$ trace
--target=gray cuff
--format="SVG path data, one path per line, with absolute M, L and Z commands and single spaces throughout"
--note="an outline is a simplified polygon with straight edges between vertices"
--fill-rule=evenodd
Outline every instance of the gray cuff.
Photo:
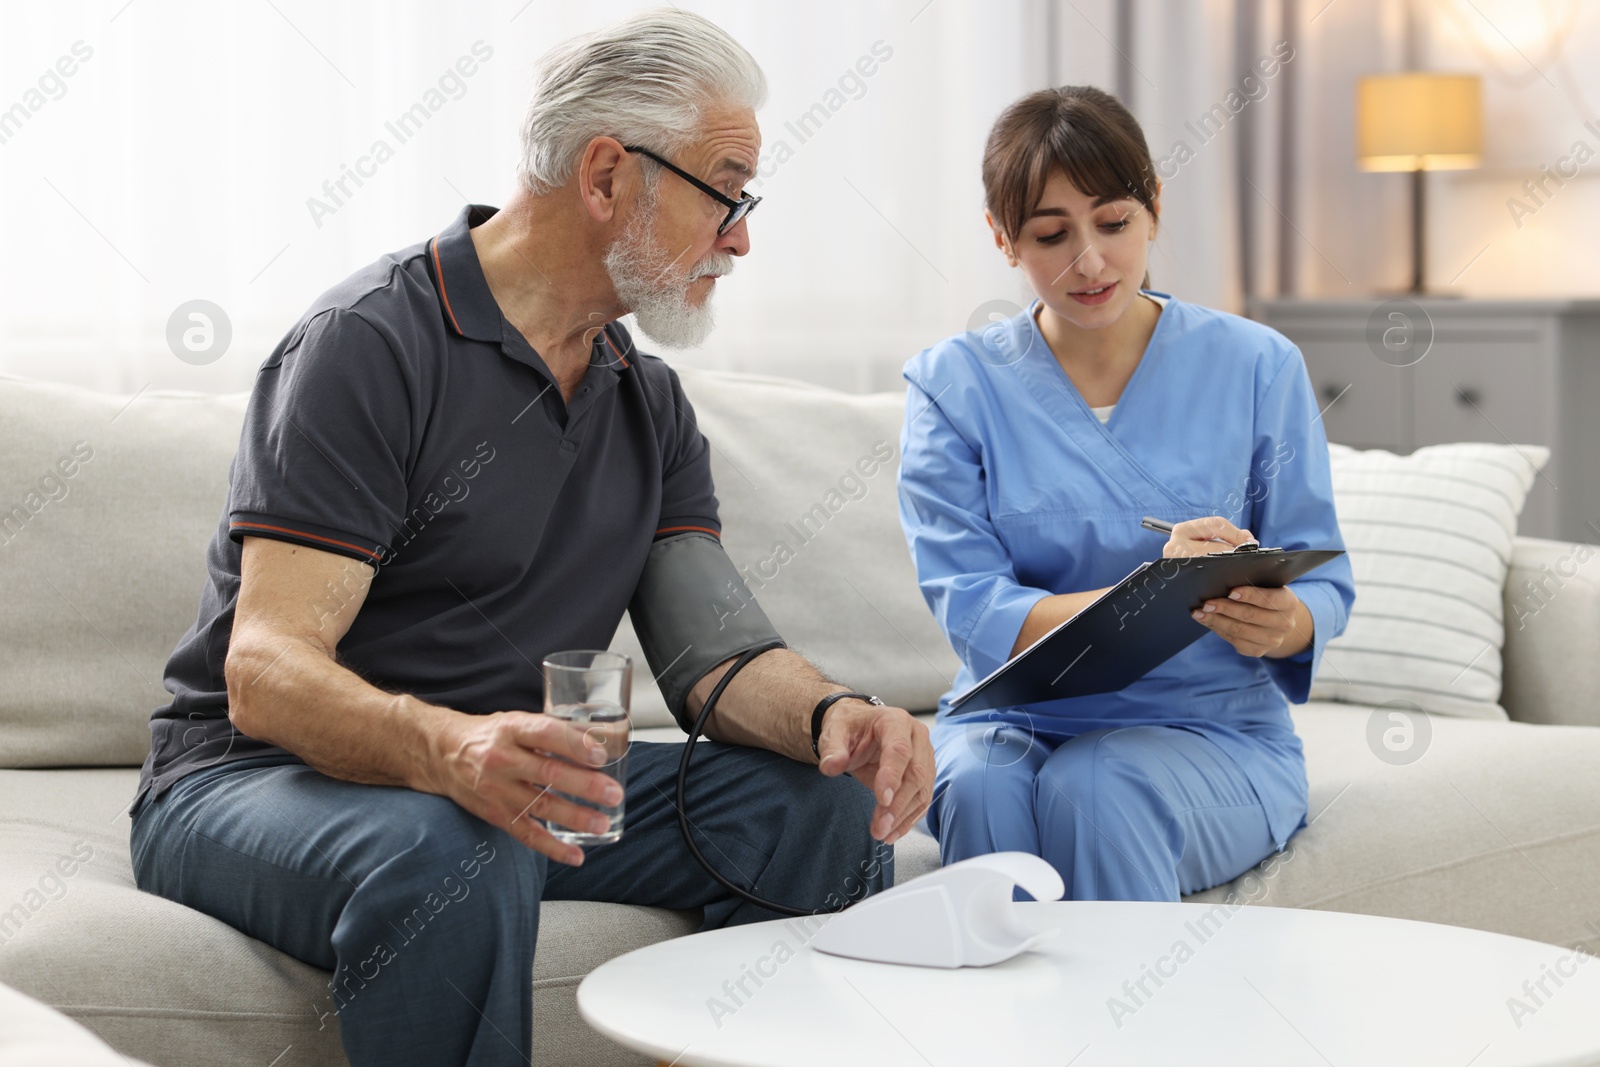
M 686 708 L 688 693 L 712 668 L 761 644 L 783 643 L 717 539 L 705 534 L 688 533 L 657 541 L 653 544 L 629 609 L 633 625 L 658 686 L 672 715 L 687 733 L 694 723 Z

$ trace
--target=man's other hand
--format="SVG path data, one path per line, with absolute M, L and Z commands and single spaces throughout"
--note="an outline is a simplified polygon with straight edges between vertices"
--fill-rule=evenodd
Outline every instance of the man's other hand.
M 921 818 L 931 802 L 935 776 L 934 756 L 927 726 L 904 709 L 871 704 L 854 698 L 844 698 L 831 705 L 825 713 L 818 748 L 821 755 L 820 770 L 829 777 L 848 772 L 868 787 L 877 800 L 869 828 L 873 837 L 889 845 L 897 841 Z

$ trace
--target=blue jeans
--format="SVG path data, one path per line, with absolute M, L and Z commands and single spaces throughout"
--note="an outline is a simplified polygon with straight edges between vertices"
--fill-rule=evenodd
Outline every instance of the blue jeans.
M 1203 733 L 1171 725 L 1145 725 L 1092 731 L 1063 740 L 1043 737 L 1009 724 L 948 724 L 934 729 L 937 772 L 935 800 L 926 817 L 946 865 L 978 855 L 1015 850 L 1043 857 L 1063 876 L 1067 899 L 1168 901 L 1232 880 L 1274 851 L 1264 801 L 1305 812 L 1304 787 L 1293 795 L 1261 797 L 1238 763 Z M 1283 761 L 1292 769 L 1302 762 L 1298 744 L 1256 744 L 1249 758 Z M 1019 887 L 1015 899 L 1032 899 Z
M 139 888 L 203 911 L 303 961 L 333 972 L 327 1009 L 338 1013 L 344 1047 L 352 1065 L 527 1065 L 531 1052 L 533 962 L 542 899 L 581 899 L 703 911 L 702 930 L 781 917 L 730 894 L 697 865 L 681 838 L 673 797 L 681 744 L 635 743 L 628 760 L 625 834 L 619 843 L 591 849 L 580 868 L 554 863 L 447 799 L 410 789 L 347 783 L 281 757 L 242 761 L 191 773 L 156 801 L 144 800 L 133 810 L 132 857 Z M 825 778 L 813 767 L 764 750 L 701 741 L 689 776 L 688 809 L 699 848 L 728 878 L 768 899 L 805 909 L 835 908 L 893 883 L 892 852 L 868 834 L 873 796 L 851 777 Z

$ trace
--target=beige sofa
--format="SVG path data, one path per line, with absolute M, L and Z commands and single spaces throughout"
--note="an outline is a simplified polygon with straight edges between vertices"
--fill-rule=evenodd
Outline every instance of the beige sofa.
M 245 398 L 143 393 L 131 399 L 12 379 L 0 381 L 0 768 L 0 980 L 77 1018 L 123 1052 L 165 1067 L 343 1064 L 325 975 L 212 919 L 134 888 L 125 814 L 147 744 L 146 717 L 163 700 L 162 664 L 197 609 L 204 545 L 218 519 Z M 1434 719 L 1431 749 L 1413 765 L 1390 766 L 1366 747 L 1367 707 L 1315 703 L 1294 711 L 1307 748 L 1313 822 L 1272 865 L 1195 899 L 1359 911 L 1471 926 L 1600 950 L 1600 907 L 1593 890 L 1600 863 L 1600 561 L 1594 562 L 1507 640 L 1505 705 L 1516 721 Z M 896 517 L 894 478 L 902 400 L 898 395 L 849 396 L 773 379 L 685 372 L 683 381 L 711 441 L 729 548 L 766 610 L 792 643 L 842 679 L 916 710 L 932 709 L 957 665 L 918 595 Z M 696 914 L 561 901 L 545 905 L 534 975 L 538 1064 L 641 1063 L 588 1030 L 573 1010 L 575 984 L 599 962 L 638 946 L 693 930 Z M 1569 547 L 1523 538 L 1514 552 L 1513 588 Z M 932 840 L 919 833 L 896 847 L 900 881 L 938 862 Z M 647 683 L 634 697 L 642 737 L 677 736 Z M 617 647 L 635 647 L 625 626 Z

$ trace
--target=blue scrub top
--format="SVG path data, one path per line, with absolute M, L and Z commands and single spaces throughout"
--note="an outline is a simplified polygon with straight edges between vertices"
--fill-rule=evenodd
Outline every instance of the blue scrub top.
M 1101 424 L 1056 360 L 1032 316 L 1038 303 L 1006 322 L 950 338 L 916 355 L 903 370 L 909 384 L 899 482 L 900 515 L 925 599 L 963 664 L 951 690 L 942 699 L 935 732 L 972 722 L 1006 721 L 1059 740 L 1106 727 L 1160 724 L 1192 728 L 1215 740 L 1246 770 L 1263 801 L 1279 848 L 1300 823 L 1288 800 L 1306 795 L 1303 768 L 1291 775 L 1282 760 L 1251 759 L 1250 747 L 1264 743 L 1297 748 L 1287 701 L 1304 702 L 1327 641 L 1344 630 L 1355 594 L 1348 558 L 1343 556 L 1290 585 L 1315 619 L 1314 646 L 1288 659 L 1247 658 L 1213 632 L 1122 691 L 952 716 L 948 701 L 1006 662 L 1030 608 L 1045 596 L 1112 586 L 1140 564 L 1162 556 L 1163 536 L 1140 527 L 1145 514 L 1173 522 L 1216 514 L 1252 532 L 1264 545 L 1288 548 L 1344 548 L 1334 510 L 1325 433 L 1304 360 L 1288 339 L 1262 324 L 1156 293 L 1167 300 L 1143 356 L 1106 423 Z

